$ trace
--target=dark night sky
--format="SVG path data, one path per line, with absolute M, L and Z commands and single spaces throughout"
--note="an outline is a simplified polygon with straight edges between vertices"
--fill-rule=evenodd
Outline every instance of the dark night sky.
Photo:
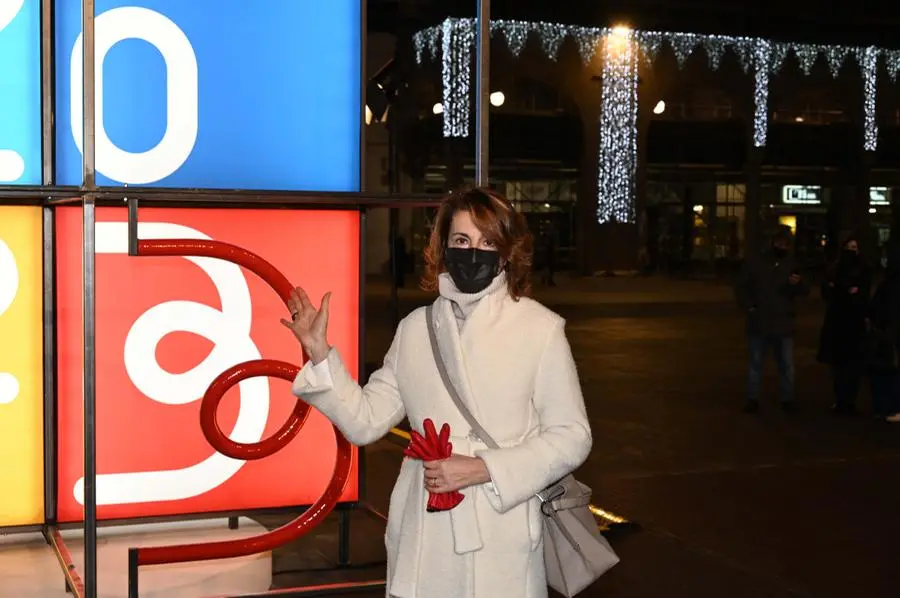
M 639 28 L 688 31 L 711 33 L 761 35 L 786 40 L 858 44 L 878 44 L 891 47 L 900 47 L 900 3 L 867 0 L 820 2 L 809 0 L 667 0 L 491 0 L 492 17 L 555 21 L 574 24 L 597 25 L 625 22 Z M 426 21 L 435 22 L 446 16 L 475 16 L 477 0 L 402 0 L 420 5 Z

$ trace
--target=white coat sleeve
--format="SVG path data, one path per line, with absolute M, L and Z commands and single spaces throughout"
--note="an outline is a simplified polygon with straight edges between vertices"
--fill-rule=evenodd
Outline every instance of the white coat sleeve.
M 502 513 L 530 499 L 538 492 L 572 472 L 585 461 L 592 447 L 592 438 L 579 379 L 570 347 L 565 335 L 564 322 L 560 321 L 550 334 L 538 367 L 533 402 L 539 418 L 539 433 L 515 447 L 480 450 L 476 453 L 485 463 L 490 475 L 493 492 L 488 492 L 489 501 L 498 512 Z
M 399 423 L 405 415 L 405 409 L 401 399 L 395 374 L 402 329 L 401 323 L 381 368 L 373 373 L 365 387 L 361 387 L 349 374 L 338 351 L 332 348 L 326 360 L 315 365 L 308 361 L 295 378 L 292 387 L 293 394 L 313 406 L 326 416 L 344 435 L 353 445 L 362 446 L 377 441 L 388 433 L 390 429 Z

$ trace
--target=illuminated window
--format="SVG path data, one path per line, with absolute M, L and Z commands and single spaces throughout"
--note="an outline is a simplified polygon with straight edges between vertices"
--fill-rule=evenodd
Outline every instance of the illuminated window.
M 790 229 L 792 235 L 796 235 L 797 225 L 797 220 L 796 216 L 792 215 L 779 215 L 778 220 L 779 224 L 782 226 Z

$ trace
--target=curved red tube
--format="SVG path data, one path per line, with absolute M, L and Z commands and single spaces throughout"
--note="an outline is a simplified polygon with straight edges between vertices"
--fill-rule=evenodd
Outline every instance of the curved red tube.
M 320 524 L 335 507 L 349 478 L 352 461 L 351 444 L 337 432 L 337 455 L 333 474 L 325 491 L 313 505 L 296 519 L 275 530 L 249 538 L 216 542 L 170 546 L 138 548 L 138 565 L 152 565 L 231 558 L 271 551 L 304 535 Z
M 254 273 L 267 283 L 279 296 L 286 305 L 294 288 L 286 277 L 273 266 L 261 257 L 245 249 L 232 244 L 213 240 L 191 239 L 164 239 L 159 240 L 138 240 L 138 256 L 187 256 L 210 257 L 234 263 Z
M 308 416 L 310 409 L 309 405 L 301 401 L 297 401 L 295 408 L 281 428 L 269 437 L 255 443 L 239 443 L 232 440 L 222 431 L 217 422 L 217 409 L 226 392 L 240 381 L 250 378 L 262 376 L 275 377 L 292 382 L 300 370 L 296 365 L 274 360 L 254 360 L 235 365 L 222 373 L 211 383 L 202 400 L 200 414 L 201 428 L 208 442 L 219 452 L 231 458 L 245 460 L 256 460 L 271 456 L 286 446 L 300 431 Z
M 175 546 L 148 547 L 136 549 L 138 565 L 150 565 L 237 557 L 269 551 L 303 536 L 323 521 L 336 505 L 349 479 L 352 463 L 352 446 L 335 427 L 337 454 L 332 476 L 324 492 L 315 503 L 298 518 L 271 532 L 245 539 Z M 300 431 L 310 412 L 310 406 L 299 400 L 286 422 L 272 435 L 256 443 L 240 443 L 230 440 L 217 423 L 217 409 L 226 392 L 244 379 L 263 376 L 293 381 L 299 370 L 298 366 L 282 361 L 262 359 L 240 363 L 223 372 L 210 384 L 201 402 L 200 423 L 204 435 L 213 448 L 228 457 L 244 460 L 258 460 L 276 453 L 287 445 Z M 294 288 L 285 276 L 261 257 L 240 247 L 219 241 L 187 239 L 138 240 L 138 256 L 198 256 L 222 259 L 236 264 L 256 274 L 274 289 L 286 305 Z

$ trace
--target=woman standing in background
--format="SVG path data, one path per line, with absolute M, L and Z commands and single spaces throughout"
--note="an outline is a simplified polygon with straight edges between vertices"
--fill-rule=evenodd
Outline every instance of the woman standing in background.
M 844 243 L 838 258 L 829 269 L 821 288 L 822 299 L 828 304 L 820 335 L 818 361 L 829 366 L 832 370 L 835 401 L 833 408 L 837 414 L 851 415 L 856 413 L 856 401 L 865 372 L 866 320 L 871 287 L 871 273 L 860 254 L 858 240 L 850 236 Z
M 900 422 L 900 380 L 898 380 L 898 359 L 900 359 L 900 254 L 888 257 L 885 279 L 879 286 L 871 302 L 869 309 L 870 335 L 869 367 L 875 416 L 895 423 Z

